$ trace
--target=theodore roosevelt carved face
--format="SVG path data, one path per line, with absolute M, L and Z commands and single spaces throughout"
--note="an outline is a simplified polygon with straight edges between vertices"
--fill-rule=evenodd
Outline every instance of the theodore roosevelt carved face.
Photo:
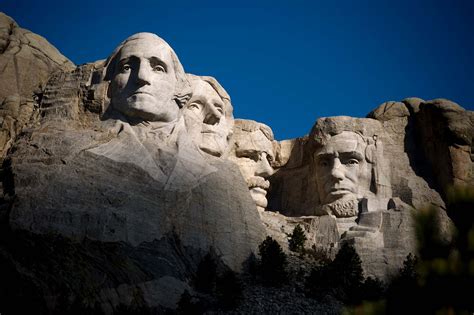
M 183 109 L 183 113 L 188 131 L 191 136 L 200 149 L 208 154 L 219 157 L 222 156 L 228 147 L 231 134 L 234 122 L 233 115 L 233 109 L 228 95 L 219 83 L 212 77 L 201 77 L 188 74 L 188 78 L 191 84 L 193 95 Z
M 252 197 L 256 203 L 258 209 L 262 210 L 266 208 L 267 204 L 266 194 L 269 187 L 269 181 L 265 179 L 273 174 L 274 170 L 272 166 L 275 157 L 273 145 L 273 133 L 269 127 L 256 121 L 246 120 L 236 120 L 234 127 L 234 141 L 235 141 L 233 153 L 230 157 L 239 167 L 243 176 L 247 183 Z
M 187 82 L 183 69 L 175 53 L 167 43 L 156 35 L 149 33 L 139 33 L 130 37 L 119 46 L 108 60 L 105 80 L 111 80 L 108 92 L 113 108 L 126 116 L 149 121 L 171 122 L 177 119 L 181 102 L 180 96 Z

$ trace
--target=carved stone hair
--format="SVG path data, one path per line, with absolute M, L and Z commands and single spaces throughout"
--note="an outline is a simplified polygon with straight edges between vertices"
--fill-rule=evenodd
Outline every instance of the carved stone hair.
M 184 105 L 190 97 L 192 93 L 190 85 L 185 73 L 183 67 L 174 51 L 167 42 L 155 34 L 143 32 L 135 34 L 129 37 L 125 40 L 117 47 L 115 49 L 105 62 L 104 77 L 104 81 L 110 81 L 113 79 L 118 60 L 117 58 L 122 48 L 129 42 L 137 40 L 154 40 L 159 42 L 159 45 L 163 45 L 169 49 L 171 56 L 176 79 L 177 83 L 175 89 L 174 98 L 180 108 L 184 106 Z
M 260 130 L 266 137 L 268 140 L 272 141 L 274 140 L 274 136 L 272 131 L 270 127 L 262 123 L 257 122 L 253 120 L 250 120 L 236 119 L 234 125 L 234 133 L 243 132 L 252 132 Z

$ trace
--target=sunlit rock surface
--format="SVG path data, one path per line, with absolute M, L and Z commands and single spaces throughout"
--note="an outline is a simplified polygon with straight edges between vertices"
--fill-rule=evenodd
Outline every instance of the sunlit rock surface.
M 306 247 L 333 257 L 344 241 L 353 244 L 361 258 L 365 275 L 386 279 L 395 273 L 408 253 L 416 251 L 412 214 L 429 205 L 436 208 L 445 240 L 450 238 L 451 221 L 445 211 L 446 189 L 453 185 L 473 185 L 472 163 L 473 113 L 450 101 L 442 99 L 427 101 L 417 98 L 383 103 L 364 118 L 338 117 L 316 118 L 311 130 L 300 138 L 276 141 L 270 127 L 252 120 L 234 119 L 230 97 L 214 77 L 186 74 L 177 56 L 165 41 L 154 34 L 140 33 L 127 38 L 108 58 L 76 67 L 40 36 L 20 28 L 7 16 L 0 14 L 0 78 L 1 126 L 0 135 L 2 195 L 0 205 L 0 302 L 16 306 L 15 311 L 26 314 L 33 309 L 39 313 L 101 310 L 109 315 L 121 309 L 150 309 L 158 314 L 174 308 L 184 290 L 192 290 L 193 279 L 200 261 L 209 251 L 218 258 L 220 268 L 244 272 L 249 259 L 266 235 L 272 236 L 288 251 L 287 237 L 299 223 L 307 235 Z

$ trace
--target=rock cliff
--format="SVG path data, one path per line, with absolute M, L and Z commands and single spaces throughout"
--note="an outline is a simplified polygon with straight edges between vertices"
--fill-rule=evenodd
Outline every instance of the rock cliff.
M 474 114 L 451 101 L 440 99 L 427 101 L 416 98 L 382 104 L 364 118 L 341 116 L 316 119 L 311 131 L 301 138 L 276 141 L 270 127 L 252 120 L 234 119 L 230 96 L 213 77 L 186 74 L 173 49 L 155 34 L 141 33 L 131 36 L 118 46 L 107 59 L 75 66 L 43 38 L 21 28 L 8 16 L 0 14 L 1 115 L 0 146 L 2 195 L 0 201 L 0 302 L 25 312 L 32 308 L 41 313 L 100 310 L 109 314 L 123 307 L 151 309 L 158 313 L 175 308 L 183 290 L 190 290 L 200 261 L 210 252 L 218 258 L 219 268 L 242 271 L 266 235 L 271 235 L 287 250 L 287 235 L 300 223 L 308 237 L 307 246 L 334 255 L 344 241 L 353 244 L 361 258 L 365 274 L 385 279 L 397 271 L 407 254 L 416 251 L 412 214 L 429 204 L 436 208 L 445 239 L 449 239 L 451 221 L 445 211 L 446 190 L 452 185 L 474 185 L 472 149 Z M 27 306 L 21 302 L 26 299 L 32 302 Z

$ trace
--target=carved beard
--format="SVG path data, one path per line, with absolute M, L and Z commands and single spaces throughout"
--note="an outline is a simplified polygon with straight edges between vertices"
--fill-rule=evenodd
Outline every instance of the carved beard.
M 342 198 L 335 201 L 329 204 L 323 205 L 321 206 L 322 210 L 327 213 L 332 214 L 339 218 L 344 217 L 350 217 L 357 216 L 359 211 L 358 206 L 359 202 L 357 198 L 346 199 Z

